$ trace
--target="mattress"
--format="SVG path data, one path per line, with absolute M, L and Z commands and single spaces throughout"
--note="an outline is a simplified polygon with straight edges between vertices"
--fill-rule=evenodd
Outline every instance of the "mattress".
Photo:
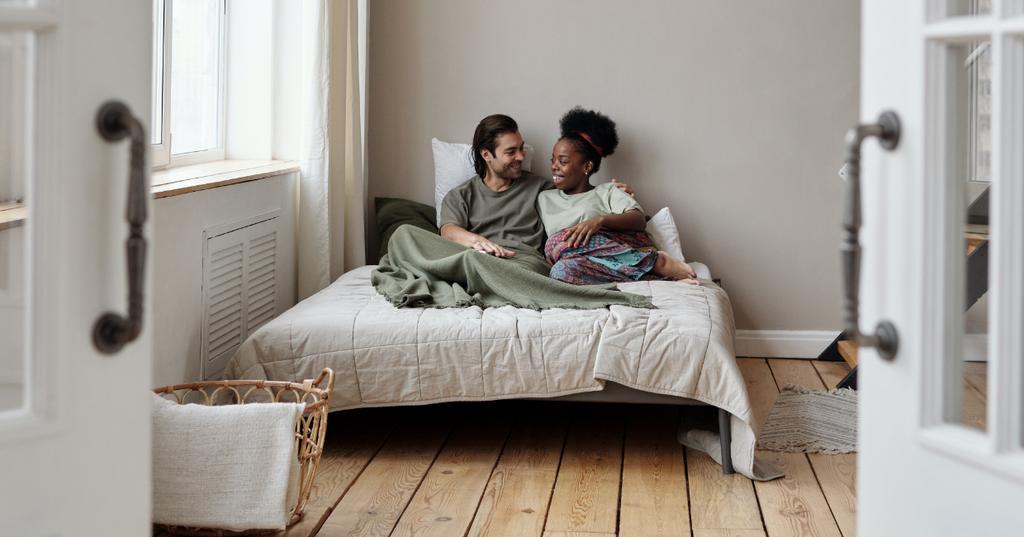
M 224 379 L 298 380 L 315 377 L 325 366 L 336 371 L 336 383 L 330 406 L 331 411 L 363 407 L 428 404 L 451 401 L 472 401 L 517 398 L 546 398 L 601 390 L 606 380 L 648 392 L 692 399 L 727 410 L 732 416 L 732 452 L 735 469 L 752 478 L 755 437 L 762 424 L 755 423 L 744 381 L 733 354 L 734 322 L 727 294 L 708 279 L 701 286 L 661 281 L 619 283 L 620 290 L 650 296 L 658 309 L 643 309 L 619 306 L 593 310 L 551 309 L 537 311 L 512 307 L 431 309 L 394 307 L 370 285 L 371 265 L 349 271 L 325 289 L 303 301 L 258 330 L 244 342 L 225 368 Z

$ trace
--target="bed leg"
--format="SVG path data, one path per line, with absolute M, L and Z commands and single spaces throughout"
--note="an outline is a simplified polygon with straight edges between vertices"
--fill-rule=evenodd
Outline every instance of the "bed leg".
M 720 440 L 720 445 L 721 449 L 723 474 L 734 474 L 731 452 L 731 429 L 730 420 L 731 416 L 726 410 L 719 408 L 718 413 Z

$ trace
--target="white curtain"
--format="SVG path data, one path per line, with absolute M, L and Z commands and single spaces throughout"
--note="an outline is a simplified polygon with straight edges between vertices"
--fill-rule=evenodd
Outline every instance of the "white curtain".
M 363 179 L 360 123 L 357 37 L 358 21 L 356 0 L 304 0 L 302 35 L 302 110 L 300 154 L 300 176 L 297 235 L 298 275 L 298 299 L 303 299 L 319 291 L 345 271 L 364 264 L 364 219 L 365 188 Z

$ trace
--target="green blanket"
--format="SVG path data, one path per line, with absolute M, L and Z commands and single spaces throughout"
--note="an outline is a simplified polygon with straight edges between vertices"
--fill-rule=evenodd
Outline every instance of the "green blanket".
M 618 291 L 614 284 L 582 286 L 572 285 L 551 279 L 548 275 L 549 265 L 538 255 L 520 251 L 513 258 L 499 258 L 474 250 L 412 226 L 402 226 L 392 236 L 388 245 L 388 254 L 382 257 L 378 268 L 372 272 L 371 280 L 376 290 L 397 307 L 423 307 L 440 308 L 478 306 L 483 308 L 509 305 L 536 310 L 551 308 L 594 309 L 615 305 L 649 308 L 654 307 L 649 297 Z

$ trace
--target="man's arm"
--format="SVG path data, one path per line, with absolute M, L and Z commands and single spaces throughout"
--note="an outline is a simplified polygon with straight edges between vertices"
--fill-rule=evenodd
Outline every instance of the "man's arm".
M 441 236 L 458 243 L 469 248 L 486 252 L 494 255 L 497 257 L 512 257 L 516 253 L 488 240 L 482 236 L 471 232 L 453 223 L 447 223 L 441 226 L 440 232 Z

